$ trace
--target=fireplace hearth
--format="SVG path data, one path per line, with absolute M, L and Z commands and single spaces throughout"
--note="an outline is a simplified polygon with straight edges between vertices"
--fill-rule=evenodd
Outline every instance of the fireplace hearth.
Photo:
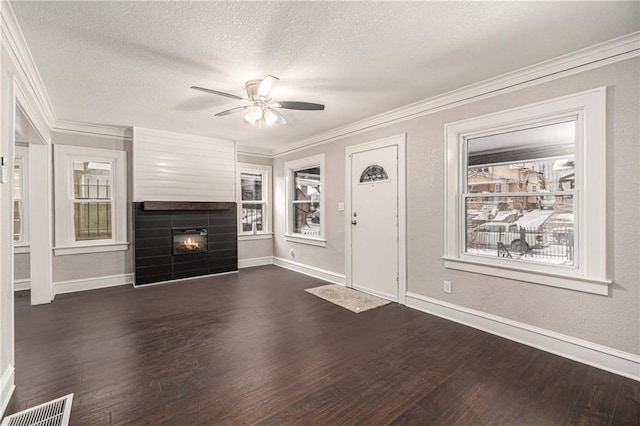
M 173 255 L 182 255 L 203 252 L 207 252 L 207 243 L 208 245 L 207 237 L 208 233 L 206 228 L 201 229 L 172 229 L 173 243 Z

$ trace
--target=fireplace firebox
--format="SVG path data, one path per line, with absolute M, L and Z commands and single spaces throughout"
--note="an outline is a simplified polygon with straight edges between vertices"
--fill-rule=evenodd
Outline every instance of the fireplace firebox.
M 202 252 L 206 253 L 208 249 L 207 246 L 208 232 L 206 228 L 200 229 L 172 229 L 173 243 L 173 255 L 180 255 L 198 253 Z

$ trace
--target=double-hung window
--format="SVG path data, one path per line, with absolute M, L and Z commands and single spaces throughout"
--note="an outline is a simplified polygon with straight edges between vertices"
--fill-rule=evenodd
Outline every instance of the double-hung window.
M 27 251 L 29 243 L 28 200 L 28 147 L 22 146 L 16 146 L 14 158 L 14 200 L 13 223 L 13 239 L 16 252 Z
M 606 220 L 605 128 L 606 88 L 600 88 L 589 91 L 447 125 L 447 174 L 445 228 L 445 267 L 530 282 L 607 295 L 609 282 L 606 273 Z
M 126 235 L 126 154 L 122 151 L 118 151 L 55 145 L 55 182 L 56 188 L 55 203 L 56 207 L 55 228 L 56 254 L 72 254 L 85 252 L 123 250 L 127 248 Z
M 287 196 L 286 229 L 285 237 L 289 240 L 315 245 L 324 246 L 326 241 L 324 237 L 325 233 L 324 208 L 324 155 L 319 155 L 285 163 L 285 172 L 287 179 Z
M 271 166 L 243 163 L 238 163 L 237 167 L 238 173 L 238 198 L 239 202 L 238 217 L 238 234 L 240 239 L 263 238 L 270 238 L 271 234 L 271 174 L 272 176 Z

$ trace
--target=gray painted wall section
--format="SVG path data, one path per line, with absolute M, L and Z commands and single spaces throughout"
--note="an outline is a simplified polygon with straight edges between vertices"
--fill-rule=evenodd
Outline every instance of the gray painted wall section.
M 274 159 L 274 206 L 284 206 L 284 162 L 321 153 L 326 154 L 326 225 L 327 247 L 323 248 L 283 241 L 284 210 L 275 208 L 274 227 L 274 256 L 289 259 L 289 249 L 294 248 L 297 262 L 341 274 L 345 274 L 344 213 L 337 210 L 337 203 L 344 200 L 344 165 L 345 147 L 403 133 L 407 133 L 407 212 L 408 288 L 411 292 L 546 329 L 635 354 L 640 354 L 640 271 L 639 265 L 640 241 L 640 187 L 637 170 L 640 157 L 639 102 L 640 59 L 635 58 L 578 74 L 410 120 L 357 135 Z M 444 245 L 444 199 L 445 153 L 444 126 L 448 123 L 607 85 L 607 234 L 608 272 L 614 283 L 608 297 L 464 272 L 444 269 L 442 257 Z M 443 280 L 453 281 L 453 294 L 446 294 L 442 292 Z

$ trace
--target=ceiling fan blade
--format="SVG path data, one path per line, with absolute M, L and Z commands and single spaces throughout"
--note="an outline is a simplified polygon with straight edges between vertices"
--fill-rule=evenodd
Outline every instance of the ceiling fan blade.
M 251 107 L 251 105 L 247 105 L 247 106 L 238 107 L 223 111 L 216 114 L 214 115 L 218 117 L 227 115 L 242 111 Z
M 239 96 L 223 92 L 218 91 L 211 89 L 204 88 L 196 86 L 191 86 L 192 89 L 198 90 L 207 93 L 227 97 L 238 100 L 248 100 Z
M 295 110 L 307 110 L 311 111 L 320 110 L 324 110 L 325 106 L 321 104 L 293 101 L 279 101 L 269 105 L 278 108 L 290 109 Z
M 259 85 L 257 91 L 257 96 L 261 98 L 270 99 L 270 94 L 277 84 L 279 80 L 276 76 L 269 75 L 262 80 Z

